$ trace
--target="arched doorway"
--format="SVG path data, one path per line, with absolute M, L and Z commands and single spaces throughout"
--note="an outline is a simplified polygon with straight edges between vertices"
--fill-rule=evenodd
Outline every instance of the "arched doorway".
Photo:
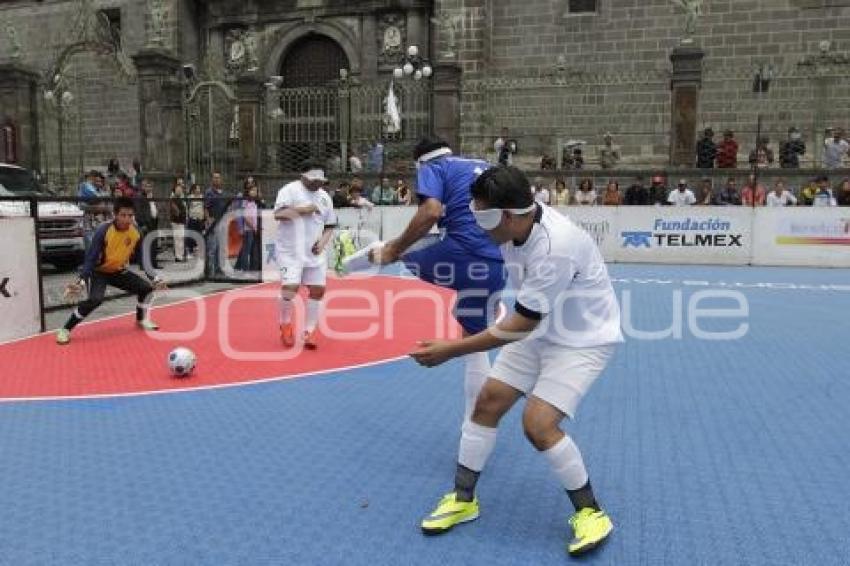
M 300 39 L 285 53 L 280 65 L 280 74 L 283 78 L 279 101 L 281 112 L 279 116 L 280 167 L 284 170 L 296 170 L 302 162 L 309 159 L 324 163 L 341 156 L 344 133 L 339 122 L 340 112 L 340 99 L 338 89 L 341 69 L 350 70 L 350 63 L 344 51 L 336 41 L 326 35 L 312 34 Z
M 332 86 L 339 77 L 339 69 L 349 70 L 350 66 L 347 56 L 338 43 L 329 37 L 324 35 L 313 34 L 304 37 L 298 41 L 289 49 L 281 63 L 280 72 L 283 78 L 283 87 L 288 88 Z

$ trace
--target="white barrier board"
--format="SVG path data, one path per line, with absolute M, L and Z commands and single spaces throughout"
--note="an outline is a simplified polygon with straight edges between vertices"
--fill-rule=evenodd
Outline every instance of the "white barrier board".
M 568 217 L 576 224 L 588 232 L 595 241 L 606 261 L 614 261 L 620 245 L 619 233 L 617 232 L 618 222 L 618 207 L 577 206 L 558 206 L 557 210 Z
M 40 312 L 38 278 L 38 260 L 36 251 L 34 219 L 27 217 L 19 218 L 0 218 L 0 240 L 7 249 L 0 256 L 0 342 L 33 335 L 40 331 Z
M 820 208 L 802 207 L 764 208 L 695 206 L 689 207 L 658 207 L 654 206 L 588 207 L 569 206 L 556 208 L 590 234 L 599 246 L 606 261 L 627 263 L 759 265 L 830 267 L 850 267 L 850 208 Z M 372 209 L 345 208 L 337 211 L 340 228 L 350 230 L 359 249 L 377 240 L 388 241 L 400 235 L 416 212 L 416 207 L 376 207 Z M 267 281 L 278 279 L 277 268 L 272 255 L 276 224 L 269 211 L 265 211 L 264 226 L 272 226 L 263 234 L 264 272 Z

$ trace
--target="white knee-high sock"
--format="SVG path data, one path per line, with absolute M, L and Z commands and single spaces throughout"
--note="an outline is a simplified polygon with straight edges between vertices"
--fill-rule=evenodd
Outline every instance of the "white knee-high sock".
M 464 356 L 465 364 L 465 376 L 464 385 L 465 401 L 464 422 L 470 420 L 475 406 L 478 395 L 488 378 L 491 368 L 489 359 L 486 352 L 478 352 Z
M 497 434 L 497 429 L 483 426 L 468 420 L 463 423 L 459 452 L 458 463 L 472 471 L 478 472 L 482 471 L 495 445 Z
M 565 435 L 563 439 L 550 449 L 543 452 L 552 469 L 566 490 L 571 491 L 584 487 L 588 482 L 588 475 L 579 449 L 570 437 Z
M 321 300 L 309 299 L 308 298 L 306 308 L 306 331 L 311 332 L 316 328 L 319 319 L 322 302 Z
M 292 320 L 292 315 L 293 307 L 292 300 L 294 297 L 292 293 L 288 291 L 282 290 L 280 300 L 280 324 L 289 324 Z

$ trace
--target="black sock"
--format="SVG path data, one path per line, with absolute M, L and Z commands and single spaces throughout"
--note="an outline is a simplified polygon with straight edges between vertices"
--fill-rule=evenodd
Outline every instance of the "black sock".
M 590 508 L 595 510 L 599 510 L 601 509 L 595 497 L 589 480 L 582 488 L 574 490 L 566 490 L 569 497 L 577 512 L 578 511 L 584 508 Z
M 471 502 L 474 498 L 474 492 L 476 484 L 481 472 L 476 472 L 458 463 L 456 471 L 455 484 L 456 500 L 464 502 Z
M 145 317 L 145 313 L 146 309 L 142 307 L 138 306 L 136 308 L 136 317 L 137 321 L 143 321 Z
M 65 324 L 63 328 L 70 331 L 78 324 L 84 319 L 75 312 L 71 314 L 71 315 Z

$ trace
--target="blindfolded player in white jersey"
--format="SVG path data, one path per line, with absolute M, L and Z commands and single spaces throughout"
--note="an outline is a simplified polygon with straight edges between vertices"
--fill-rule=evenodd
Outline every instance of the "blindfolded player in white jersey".
M 324 170 L 319 166 L 304 164 L 300 178 L 282 187 L 277 194 L 274 207 L 274 217 L 278 221 L 277 238 L 275 243 L 277 263 L 281 273 L 280 320 L 281 339 L 285 348 L 295 345 L 296 329 L 292 317 L 293 308 L 292 301 L 301 285 L 306 285 L 310 296 L 307 301 L 305 327 L 302 333 L 304 346 L 311 350 L 317 347 L 316 331 L 321 303 L 325 292 L 327 265 L 326 249 L 332 237 L 337 221 L 331 198 L 323 188 L 327 182 Z
M 574 417 L 579 402 L 604 369 L 617 343 L 622 342 L 619 307 L 602 256 L 590 236 L 561 214 L 542 204 L 534 203 L 527 178 L 517 168 L 502 166 L 485 171 L 472 185 L 470 208 L 477 222 L 500 246 L 509 278 L 516 293 L 514 312 L 477 334 L 454 341 L 426 341 L 412 355 L 419 364 L 432 367 L 454 358 L 503 346 L 476 403 L 472 418 L 463 425 L 454 491 L 444 496 L 435 510 L 421 524 L 426 535 L 446 532 L 457 524 L 478 518 L 479 507 L 475 492 L 476 482 L 495 444 L 499 421 L 522 395 L 528 397 L 523 416 L 523 431 L 537 450 L 542 453 L 561 482 L 576 510 L 570 520 L 574 532 L 567 551 L 574 556 L 593 550 L 609 536 L 614 526 L 595 498 L 581 454 L 572 439 L 560 429 L 564 417 Z

